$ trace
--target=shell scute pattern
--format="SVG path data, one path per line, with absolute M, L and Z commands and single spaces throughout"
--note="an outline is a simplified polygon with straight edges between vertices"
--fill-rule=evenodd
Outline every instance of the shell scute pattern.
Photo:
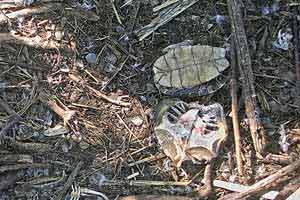
M 164 93 L 168 95 L 172 95 L 188 93 L 196 93 L 200 96 L 207 95 L 203 93 L 211 93 L 222 86 L 222 81 L 214 83 L 210 82 L 219 76 L 221 72 L 228 68 L 229 63 L 225 57 L 225 48 L 196 45 L 194 46 L 183 46 L 171 49 L 164 55 L 157 59 L 154 65 L 154 80 L 157 87 Z

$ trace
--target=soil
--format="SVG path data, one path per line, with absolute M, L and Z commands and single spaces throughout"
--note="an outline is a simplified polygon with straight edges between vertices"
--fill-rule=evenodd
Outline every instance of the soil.
M 193 183 L 187 186 L 171 186 L 166 182 L 174 180 L 174 173 L 182 181 L 187 181 L 172 169 L 166 167 L 166 159 L 157 143 L 153 130 L 155 106 L 160 100 L 167 97 L 159 92 L 153 82 L 152 65 L 165 47 L 187 40 L 192 40 L 194 44 L 199 44 L 229 48 L 231 33 L 226 1 L 199 1 L 140 42 L 136 34 L 138 30 L 151 22 L 156 17 L 151 9 L 165 1 L 134 1 L 130 4 L 122 7 L 125 1 L 93 1 L 69 1 L 59 2 L 56 8 L 40 14 L 29 14 L 22 17 L 12 18 L 7 22 L 0 17 L 0 129 L 1 136 L 0 155 L 0 199 L 54 199 L 61 194 L 78 163 L 83 162 L 82 166 L 71 183 L 73 187 L 68 188 L 62 199 L 70 199 L 76 187 L 85 188 L 102 192 L 110 199 L 125 195 L 146 194 L 165 194 L 195 196 L 192 191 L 203 175 L 204 165 L 184 164 L 187 169 L 190 168 L 189 180 L 200 171 L 200 174 Z M 299 89 L 294 64 L 294 40 L 290 41 L 288 50 L 284 50 L 274 46 L 279 32 L 292 34 L 291 20 L 289 6 L 292 1 L 280 1 L 279 9 L 266 15 L 262 11 L 264 7 L 273 5 L 274 1 L 266 1 L 264 6 L 255 1 L 248 0 L 244 2 L 244 20 L 255 78 L 255 87 L 262 113 L 261 119 L 267 131 L 268 144 L 265 152 L 282 156 L 284 161 L 273 160 L 263 161 L 256 159 L 244 109 L 241 80 L 238 80 L 239 116 L 245 167 L 245 177 L 239 177 L 237 173 L 231 119 L 231 100 L 229 83 L 214 93 L 208 96 L 184 100 L 188 102 L 194 101 L 203 104 L 219 103 L 224 107 L 229 127 L 229 135 L 228 140 L 222 149 L 213 168 L 215 179 L 250 185 L 275 172 L 299 156 L 300 123 L 299 118 Z M 32 45 L 16 41 L 9 41 L 1 35 L 13 32 L 18 36 L 31 39 L 45 45 Z M 25 8 L 16 6 L 0 8 L 5 16 Z M 217 188 L 209 199 L 216 199 L 230 192 Z M 82 195 L 79 199 L 102 199 L 99 197 Z M 97 60 L 90 61 L 86 55 L 95 53 Z M 49 40 L 57 42 L 60 46 L 51 48 Z M 114 5 L 122 23 L 120 24 L 112 5 Z M 161 185 L 151 186 L 152 181 L 160 181 Z M 84 2 L 89 2 L 92 8 L 83 7 Z M 40 6 L 39 1 L 27 8 Z M 104 95 L 104 97 L 95 92 L 91 88 Z M 216 18 L 224 15 L 224 19 Z M 44 3 L 50 5 L 52 1 Z

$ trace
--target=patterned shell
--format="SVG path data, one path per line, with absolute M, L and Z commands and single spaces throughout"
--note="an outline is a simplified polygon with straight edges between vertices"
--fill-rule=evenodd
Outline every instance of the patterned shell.
M 215 78 L 221 74 L 219 73 L 223 71 L 229 66 L 229 62 L 225 57 L 225 53 L 226 53 L 224 48 L 207 46 L 196 45 L 194 46 L 183 46 L 171 49 L 164 55 L 158 58 L 154 65 L 154 80 L 158 88 L 164 87 L 167 88 L 189 88 L 200 85 L 209 81 Z

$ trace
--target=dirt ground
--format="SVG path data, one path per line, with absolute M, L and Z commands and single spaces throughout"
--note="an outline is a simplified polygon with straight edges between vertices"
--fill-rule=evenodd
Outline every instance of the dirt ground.
M 8 6 L 0 0 L 0 131 L 1 135 L 0 158 L 0 199 L 70 199 L 79 187 L 101 192 L 111 199 L 115 199 L 121 196 L 143 194 L 160 194 L 194 196 L 193 184 L 199 183 L 203 175 L 204 165 L 185 164 L 187 168 L 191 168 L 188 180 L 180 178 L 177 182 L 191 180 L 200 170 L 200 175 L 188 186 L 174 185 L 174 171 L 166 168 L 165 157 L 157 143 L 153 130 L 155 106 L 160 100 L 168 97 L 158 91 L 153 81 L 153 62 L 163 54 L 162 50 L 167 46 L 191 39 L 194 44 L 208 45 L 227 48 L 230 44 L 231 30 L 226 1 L 200 0 L 140 42 L 136 32 L 151 22 L 155 15 L 151 9 L 165 1 L 158 0 L 148 1 L 134 1 L 130 4 L 124 6 L 125 1 L 94 0 L 88 1 L 48 1 L 42 4 L 38 2 L 27 7 L 17 6 Z M 252 61 L 256 93 L 262 114 L 261 119 L 266 130 L 267 136 L 266 152 L 279 159 L 256 159 L 252 141 L 245 113 L 241 82 L 238 78 L 238 103 L 244 170 L 244 176 L 240 177 L 237 172 L 232 125 L 230 86 L 229 82 L 219 90 L 207 96 L 184 100 L 188 102 L 198 102 L 202 104 L 220 103 L 224 108 L 229 129 L 229 136 L 213 167 L 214 179 L 250 185 L 272 174 L 295 160 L 299 155 L 300 124 L 299 117 L 299 90 L 295 71 L 294 50 L 295 44 L 292 38 L 287 50 L 277 48 L 273 41 L 278 40 L 278 33 L 293 34 L 291 15 L 289 7 L 293 0 L 280 1 L 277 9 L 272 7 L 275 1 L 264 1 L 244 0 L 243 5 L 244 22 Z M 231 192 L 216 187 L 209 199 L 216 199 Z M 44 5 L 48 5 L 47 11 L 39 13 L 30 13 L 30 9 L 36 8 L 40 9 Z M 82 195 L 79 199 L 106 199 L 96 195 L 87 196 Z M 287 181 L 273 189 L 279 191 L 297 177 Z M 26 9 L 24 12 L 13 17 L 13 13 Z M 224 74 L 230 77 L 230 68 Z M 10 38 L 12 32 L 16 37 Z

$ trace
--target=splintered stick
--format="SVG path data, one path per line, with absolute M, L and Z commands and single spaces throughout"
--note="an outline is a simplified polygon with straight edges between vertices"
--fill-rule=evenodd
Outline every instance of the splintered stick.
M 243 176 L 243 165 L 241 147 L 241 139 L 240 134 L 238 117 L 237 100 L 237 96 L 236 92 L 237 88 L 236 73 L 236 62 L 235 49 L 235 45 L 233 40 L 231 40 L 231 65 L 232 71 L 231 88 L 232 108 L 232 119 L 234 135 L 235 147 L 235 151 L 237 160 L 237 164 L 238 172 L 240 176 Z
M 256 153 L 257 156 L 261 158 L 264 153 L 264 149 L 266 145 L 265 132 L 264 128 L 260 120 L 260 108 L 258 107 L 254 84 L 254 75 L 253 75 L 251 59 L 247 42 L 247 39 L 243 22 L 240 5 L 237 0 L 227 0 L 229 15 L 230 16 L 232 33 L 236 48 L 237 60 L 242 81 L 243 94 L 245 101 L 245 110 L 247 117 L 249 121 L 249 126 L 251 135 Z

